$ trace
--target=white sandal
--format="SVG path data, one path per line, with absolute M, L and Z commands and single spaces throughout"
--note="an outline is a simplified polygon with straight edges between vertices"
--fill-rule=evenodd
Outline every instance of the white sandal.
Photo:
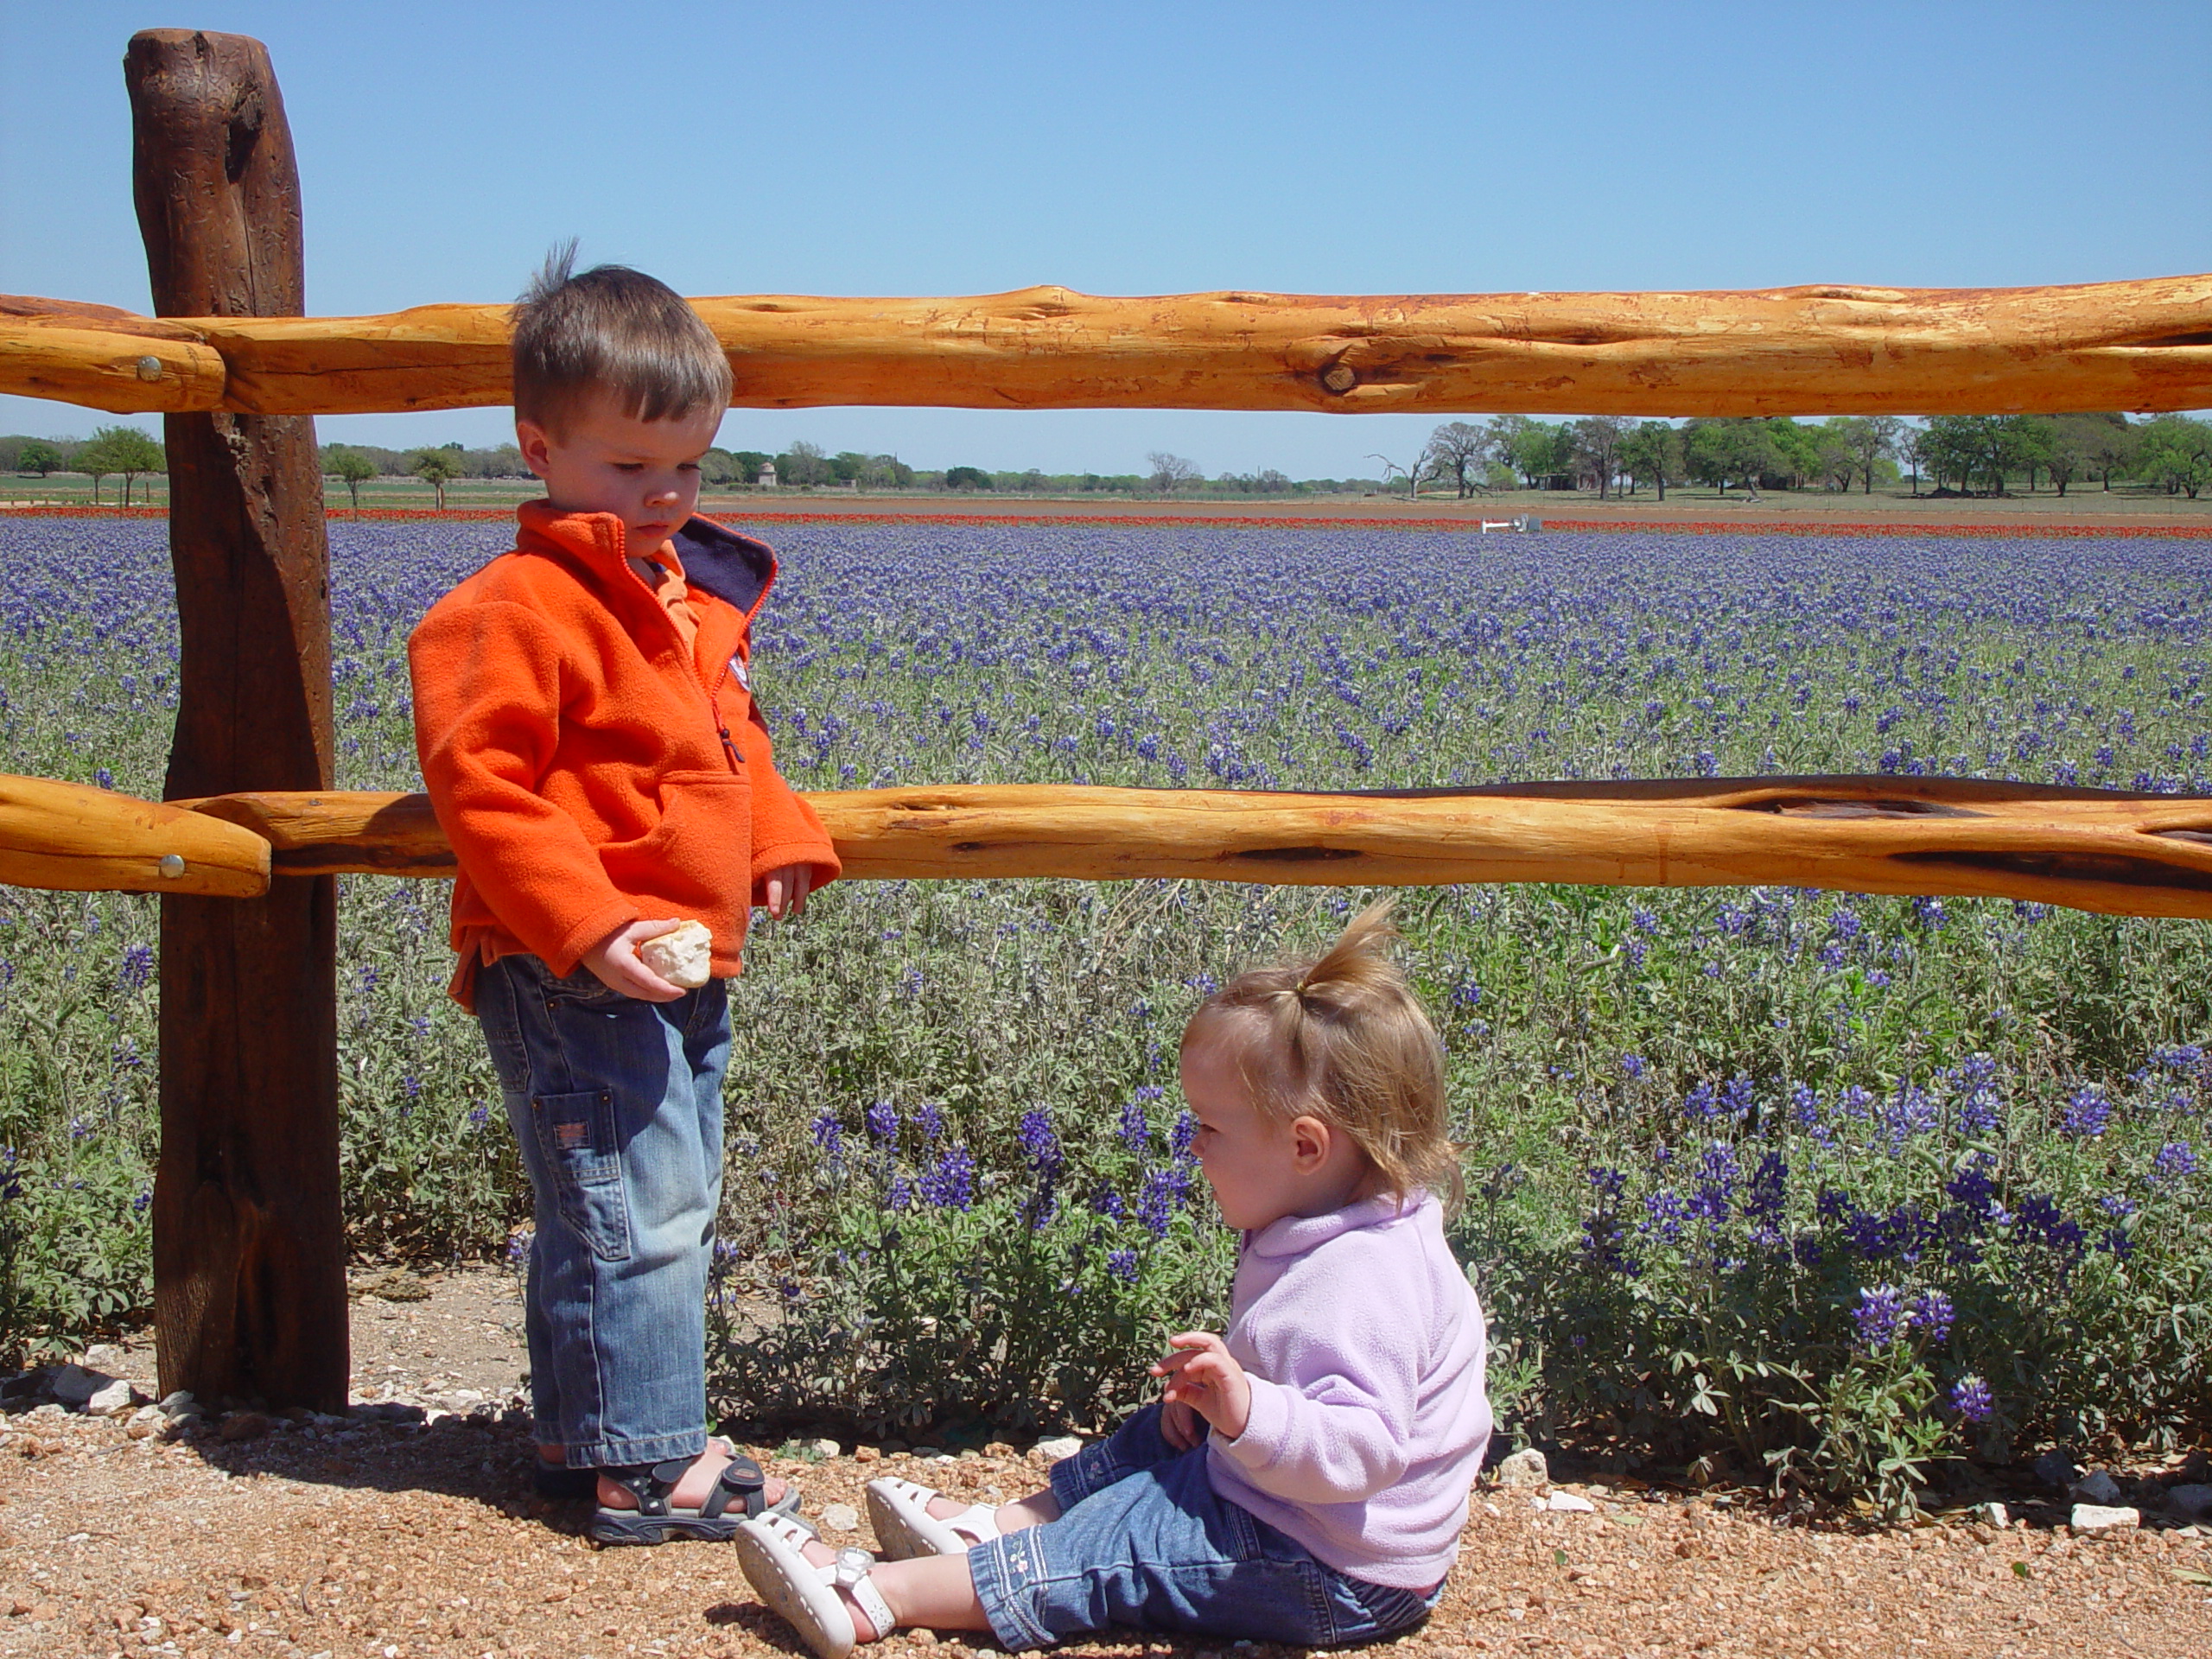
M 747 1580 L 766 1605 L 789 1623 L 821 1659 L 846 1659 L 859 1643 L 858 1631 L 843 1597 L 849 1596 L 874 1628 L 879 1642 L 898 1628 L 889 1606 L 867 1577 L 876 1559 L 856 1547 L 841 1550 L 833 1562 L 819 1565 L 808 1561 L 801 1552 L 813 1534 L 779 1514 L 743 1522 L 734 1538 L 734 1546 Z
M 1002 1535 L 993 1507 L 978 1503 L 947 1518 L 929 1514 L 929 1501 L 940 1495 L 919 1484 L 889 1476 L 868 1482 L 866 1494 L 870 1520 L 886 1560 L 959 1554 Z

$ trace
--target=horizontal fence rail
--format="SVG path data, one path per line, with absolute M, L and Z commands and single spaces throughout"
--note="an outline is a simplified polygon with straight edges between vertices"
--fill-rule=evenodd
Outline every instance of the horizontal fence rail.
M 2120 915 L 2212 918 L 2212 798 L 2142 795 L 1941 778 L 1815 777 L 1595 784 L 1515 784 L 1467 790 L 1306 794 L 1044 785 L 925 786 L 810 794 L 852 878 L 884 880 L 1053 877 L 1092 880 L 1182 878 L 1288 885 L 1414 885 L 1510 881 L 1624 886 L 1783 885 L 1874 893 L 2012 898 Z M 0 882 L 57 888 L 257 893 L 273 874 L 453 875 L 455 864 L 425 796 L 344 791 L 243 793 L 156 805 L 77 785 L 0 778 Z
M 1958 289 L 1815 286 L 1768 290 L 1338 297 L 1238 292 L 1106 298 L 1049 286 L 972 297 L 866 298 L 764 296 L 694 300 L 730 356 L 738 406 L 910 405 L 1015 409 L 1111 408 L 1616 414 L 1637 416 L 2005 413 L 2190 409 L 2212 404 L 2212 275 L 2056 287 Z M 505 404 L 511 400 L 506 306 L 439 304 L 372 317 L 149 317 L 69 301 L 0 296 L 0 390 L 119 412 L 359 413 Z

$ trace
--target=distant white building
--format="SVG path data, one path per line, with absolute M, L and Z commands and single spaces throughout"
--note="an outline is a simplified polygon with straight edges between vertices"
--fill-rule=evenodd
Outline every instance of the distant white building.
M 773 461 L 762 461 L 757 478 L 757 486 L 764 488 L 772 488 L 777 486 L 779 481 Z

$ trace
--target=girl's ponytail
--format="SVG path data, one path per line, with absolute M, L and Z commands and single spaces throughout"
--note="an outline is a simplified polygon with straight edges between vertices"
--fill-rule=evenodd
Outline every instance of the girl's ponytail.
M 1243 1077 L 1261 1109 L 1281 1120 L 1313 1115 L 1355 1141 L 1391 1193 L 1425 1188 L 1455 1207 L 1463 1192 L 1458 1153 L 1446 1130 L 1442 1046 L 1434 1028 L 1388 947 L 1400 935 L 1389 918 L 1393 902 L 1385 899 L 1361 912 L 1327 950 L 1313 959 L 1249 970 L 1211 995 L 1193 1017 L 1183 1041 L 1218 1030 L 1239 1041 Z

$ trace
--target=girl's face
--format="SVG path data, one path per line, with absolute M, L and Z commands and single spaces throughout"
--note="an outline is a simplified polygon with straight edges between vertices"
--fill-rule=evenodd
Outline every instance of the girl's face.
M 1184 1047 L 1180 1058 L 1180 1079 L 1185 1103 L 1200 1124 L 1191 1144 L 1228 1225 L 1243 1230 L 1259 1230 L 1291 1212 L 1298 1184 L 1293 1126 L 1268 1117 L 1255 1104 L 1239 1067 L 1240 1044 L 1217 1029 L 1199 1033 Z

